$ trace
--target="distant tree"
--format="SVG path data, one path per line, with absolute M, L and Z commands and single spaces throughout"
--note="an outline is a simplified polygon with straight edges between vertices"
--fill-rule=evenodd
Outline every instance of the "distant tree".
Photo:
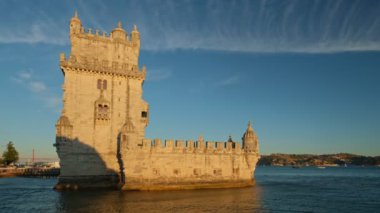
M 10 141 L 7 145 L 7 147 L 2 156 L 3 158 L 2 160 L 4 164 L 9 165 L 9 164 L 17 162 L 19 159 L 19 155 L 17 151 L 14 146 L 12 141 Z

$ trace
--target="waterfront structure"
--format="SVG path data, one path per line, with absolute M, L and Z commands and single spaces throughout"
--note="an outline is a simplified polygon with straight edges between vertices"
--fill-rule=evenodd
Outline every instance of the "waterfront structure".
M 60 57 L 60 67 L 64 75 L 63 92 L 63 107 L 61 115 L 56 124 L 56 141 L 55 145 L 60 161 L 61 170 L 56 189 L 66 188 L 71 189 L 91 187 L 117 187 L 127 190 L 147 190 L 237 187 L 250 186 L 254 184 L 253 174 L 259 157 L 258 140 L 250 122 L 242 140 L 242 144 L 234 142 L 231 138 L 226 142 L 217 142 L 205 141 L 200 136 L 197 141 L 145 139 L 145 129 L 149 123 L 149 105 L 142 97 L 144 80 L 147 72 L 145 66 L 139 69 L 140 35 L 135 25 L 131 33 L 124 30 L 121 23 L 108 35 L 92 29 L 85 30 L 76 12 L 70 23 L 70 31 L 71 53 L 67 58 L 63 53 Z

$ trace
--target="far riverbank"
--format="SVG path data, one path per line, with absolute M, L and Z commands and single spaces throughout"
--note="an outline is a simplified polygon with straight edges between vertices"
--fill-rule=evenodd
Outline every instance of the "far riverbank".
M 367 166 L 380 166 L 380 156 L 373 157 L 369 156 L 356 155 L 347 153 L 329 154 L 320 155 L 304 154 L 284 154 L 279 153 L 275 154 L 267 155 L 262 155 L 260 161 L 258 162 L 258 166 L 310 166 L 320 167 L 321 166 Z

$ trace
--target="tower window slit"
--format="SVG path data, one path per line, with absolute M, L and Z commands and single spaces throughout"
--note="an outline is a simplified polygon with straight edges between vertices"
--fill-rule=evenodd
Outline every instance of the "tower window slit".
M 98 79 L 97 82 L 97 89 L 104 90 L 108 89 L 107 88 L 107 80 Z
M 107 88 L 107 81 L 105 80 L 103 80 L 103 89 L 106 90 Z
M 101 89 L 102 85 L 102 81 L 99 79 L 98 78 L 97 84 L 97 88 L 100 89 Z

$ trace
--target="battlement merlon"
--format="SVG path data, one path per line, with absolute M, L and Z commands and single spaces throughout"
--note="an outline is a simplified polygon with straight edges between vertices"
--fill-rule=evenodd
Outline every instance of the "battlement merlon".
M 123 28 L 121 22 L 118 23 L 117 27 L 112 30 L 109 36 L 104 32 L 100 32 L 96 29 L 94 33 L 90 27 L 86 32 L 76 12 L 70 23 L 70 30 L 71 52 L 70 59 L 73 55 L 78 61 L 90 60 L 95 59 L 100 62 L 107 61 L 113 63 L 126 64 L 132 67 L 134 66 L 138 66 L 138 61 L 140 49 L 140 35 L 135 24 L 130 36 Z

